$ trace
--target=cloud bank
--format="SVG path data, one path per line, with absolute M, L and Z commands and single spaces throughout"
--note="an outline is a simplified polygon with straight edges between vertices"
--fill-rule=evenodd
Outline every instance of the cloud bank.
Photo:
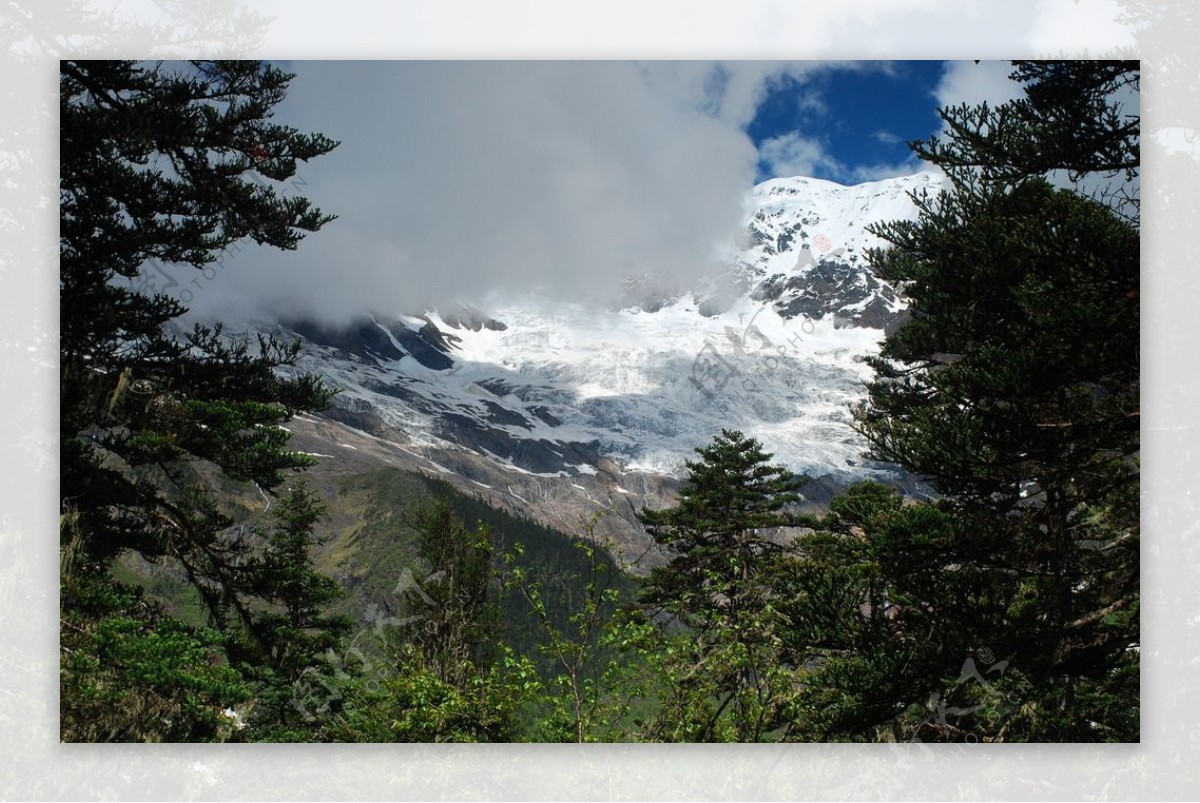
M 564 297 L 613 294 L 627 272 L 646 272 L 678 279 L 703 271 L 740 223 L 742 198 L 753 180 L 756 151 L 740 124 L 754 109 L 756 86 L 771 66 L 725 74 L 711 65 L 559 62 L 356 62 L 289 64 L 297 75 L 276 117 L 304 131 L 319 131 L 341 141 L 339 149 L 301 168 L 296 182 L 280 186 L 284 194 L 301 194 L 340 218 L 287 254 L 249 247 L 225 261 L 227 269 L 195 296 L 196 311 L 224 312 L 263 300 L 271 313 L 309 311 L 333 318 L 375 309 L 384 312 L 410 311 L 511 287 Z
M 295 180 L 277 185 L 284 195 L 302 195 L 340 218 L 304 240 L 293 253 L 247 246 L 225 259 L 215 277 L 198 283 L 189 302 L 198 315 L 221 317 L 304 314 L 341 321 L 370 309 L 385 314 L 416 311 L 461 300 L 478 302 L 493 291 L 531 291 L 569 300 L 614 298 L 626 274 L 648 274 L 667 282 L 684 281 L 710 269 L 724 245 L 739 234 L 745 199 L 761 157 L 780 175 L 805 175 L 830 162 L 817 132 L 792 132 L 756 148 L 744 130 L 773 83 L 787 76 L 803 84 L 809 74 L 833 66 L 827 62 L 429 62 L 298 62 L 284 65 L 297 75 L 275 118 L 304 131 L 319 131 L 343 143 L 335 151 L 301 167 Z M 942 100 L 976 94 L 979 73 L 968 63 L 947 73 Z M 918 164 L 845 167 L 846 181 L 861 181 L 916 171 Z M 821 104 L 816 93 L 803 102 Z

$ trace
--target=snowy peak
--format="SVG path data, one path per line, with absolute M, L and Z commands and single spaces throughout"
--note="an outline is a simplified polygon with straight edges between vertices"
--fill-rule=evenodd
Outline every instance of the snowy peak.
M 898 219 L 913 219 L 917 213 L 910 194 L 941 191 L 943 177 L 939 174 L 925 173 L 849 186 L 823 180 L 799 177 L 771 179 L 753 188 L 745 251 L 735 259 L 742 283 L 754 288 L 749 292 L 754 299 L 772 304 L 784 317 L 820 319 L 833 315 L 838 326 L 862 326 L 889 330 L 900 321 L 904 305 L 893 289 L 877 278 L 866 262 L 866 250 L 886 244 L 866 230 L 871 224 Z
M 864 249 L 884 244 L 865 230 L 868 225 L 889 220 L 912 218 L 916 212 L 909 193 L 940 192 L 945 178 L 938 173 L 924 172 L 914 175 L 847 186 L 828 181 L 801 177 L 772 179 L 757 185 L 752 192 L 752 210 L 749 232 L 758 234 L 752 250 L 759 256 L 777 256 L 788 252 L 797 253 L 806 246 L 824 257 L 863 255 Z M 771 273 L 793 269 L 786 260 L 773 260 Z
M 864 230 L 870 223 L 916 216 L 909 193 L 941 188 L 938 175 L 921 174 L 851 187 L 812 179 L 773 179 L 754 188 L 745 224 L 748 241 L 728 259 L 729 281 L 718 296 L 711 287 L 668 293 L 638 287 L 650 301 L 620 308 L 560 301 L 517 292 L 490 302 L 486 311 L 468 307 L 367 315 L 342 328 L 295 320 L 278 325 L 305 340 L 300 370 L 317 374 L 341 391 L 326 416 L 389 445 L 397 456 L 473 492 L 487 493 L 547 521 L 616 504 L 632 532 L 640 532 L 631 506 L 684 475 L 684 461 L 723 428 L 738 429 L 762 442 L 778 462 L 820 481 L 820 494 L 868 475 L 887 480 L 892 469 L 862 460 L 863 440 L 851 427 L 850 405 L 862 399 L 870 372 L 860 358 L 877 352 L 885 330 L 903 318 L 905 301 L 868 266 L 863 249 L 882 244 Z

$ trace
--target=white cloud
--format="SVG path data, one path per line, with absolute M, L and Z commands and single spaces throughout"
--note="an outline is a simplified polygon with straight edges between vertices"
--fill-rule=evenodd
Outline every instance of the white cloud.
M 192 303 L 199 313 L 244 313 L 264 299 L 272 312 L 303 310 L 341 318 L 372 308 L 385 312 L 419 309 L 506 288 L 535 289 L 558 297 L 612 296 L 628 272 L 647 272 L 672 281 L 706 270 L 721 246 L 741 228 L 743 198 L 753 181 L 760 156 L 744 131 L 773 82 L 789 78 L 802 84 L 831 63 L 814 61 L 442 62 L 295 62 L 288 67 L 297 74 L 276 117 L 304 131 L 319 131 L 343 142 L 337 150 L 300 168 L 301 187 L 287 188 L 287 194 L 302 194 L 340 219 L 305 240 L 294 254 L 249 247 L 228 261 L 219 281 L 208 281 Z M 763 155 L 777 175 L 815 174 L 818 167 L 848 183 L 911 171 L 895 166 L 847 168 L 831 157 L 817 141 L 796 133 L 766 144 Z M 879 63 L 842 62 L 838 69 L 887 70 Z M 819 111 L 820 94 L 802 92 L 799 102 Z
M 910 156 L 902 162 L 893 164 L 881 163 L 866 165 L 847 165 L 832 155 L 819 140 L 805 136 L 798 132 L 791 132 L 763 141 L 760 146 L 760 156 L 772 177 L 811 176 L 821 173 L 836 181 L 849 185 L 911 174 L 931 167 Z
M 775 68 L 764 64 L 733 68 L 716 117 L 702 113 L 707 65 L 641 65 L 625 62 L 344 62 L 293 64 L 296 77 L 276 118 L 305 131 L 320 131 L 343 142 L 334 152 L 300 167 L 301 194 L 341 218 L 302 242 L 294 254 L 247 247 L 195 299 L 197 309 L 223 312 L 250 299 L 270 299 L 272 309 L 313 309 L 338 318 L 372 308 L 389 313 L 416 309 L 503 288 L 539 289 L 569 298 L 614 292 L 626 270 L 649 271 L 668 278 L 692 275 L 706 267 L 719 244 L 741 225 L 742 199 L 752 182 L 758 154 L 738 124 L 755 95 L 754 85 Z
M 1020 84 L 1008 78 L 1013 69 L 1011 61 L 991 61 L 985 60 L 977 63 L 973 61 L 959 61 L 947 62 L 945 72 L 935 91 L 938 107 L 957 106 L 961 104 L 974 105 L 985 102 L 993 106 L 1021 97 L 1023 93 Z
M 860 165 L 856 166 L 846 174 L 847 183 L 860 183 L 880 180 L 894 177 L 911 175 L 917 172 L 934 169 L 930 165 L 911 156 L 903 162 L 895 164 L 880 163 L 872 165 Z
M 850 184 L 912 173 L 921 168 L 919 162 L 909 158 L 898 164 L 847 165 L 832 155 L 823 141 L 809 132 L 796 130 L 765 140 L 759 145 L 759 157 L 771 177 L 812 176 L 821 173 L 837 181 Z M 774 82 L 790 78 L 801 84 L 796 99 L 797 108 L 807 110 L 815 121 L 811 130 L 819 130 L 821 120 L 828 112 L 824 99 L 817 89 L 805 86 L 812 73 L 818 70 L 838 69 L 894 75 L 897 67 L 889 62 L 808 62 L 801 68 L 790 64 L 758 76 L 758 95 L 754 102 L 755 108 L 761 102 L 763 93 Z M 893 143 L 901 141 L 894 134 L 881 130 L 872 135 L 880 141 Z M 752 108 L 744 120 L 749 121 L 753 113 Z
M 1014 69 L 1011 61 L 1006 60 L 946 61 L 943 76 L 934 90 L 935 103 L 938 108 L 956 107 L 964 104 L 974 106 L 985 102 L 994 107 L 1023 96 L 1022 85 L 1008 77 Z M 916 169 L 937 172 L 942 172 L 940 167 L 924 160 L 915 160 Z M 935 136 L 943 136 L 948 128 L 943 122 Z
M 536 289 L 558 297 L 612 296 L 627 272 L 648 272 L 672 281 L 707 269 L 719 246 L 740 228 L 743 198 L 761 157 L 774 175 L 828 175 L 847 184 L 914 172 L 921 164 L 844 165 L 809 131 L 792 132 L 767 142 L 758 153 L 744 131 L 772 82 L 788 77 L 803 85 L 829 62 L 439 62 L 296 62 L 289 67 L 298 74 L 276 118 L 305 131 L 320 131 L 344 143 L 334 152 L 300 168 L 298 187 L 285 187 L 285 194 L 302 194 L 340 219 L 303 241 L 296 253 L 244 247 L 193 299 L 197 312 L 228 315 L 264 301 L 272 312 L 303 310 L 341 318 L 372 308 L 385 312 L 409 311 L 507 288 Z M 1010 84 L 992 64 L 953 64 L 939 87 L 939 101 L 976 100 Z M 887 70 L 888 64 L 848 62 L 837 68 Z M 819 109 L 820 95 L 809 91 L 801 101 Z
M 824 101 L 818 93 L 802 88 L 813 74 L 835 67 L 842 70 L 887 71 L 891 66 L 881 62 L 777 61 L 731 61 L 709 62 L 683 61 L 653 61 L 639 64 L 649 87 L 665 102 L 688 108 L 699 108 L 724 122 L 743 127 L 750 123 L 763 99 L 771 88 L 788 79 L 802 85 L 797 100 L 798 107 L 820 113 L 825 110 Z
M 793 131 L 764 141 L 760 144 L 759 155 L 772 177 L 805 176 L 813 176 L 818 172 L 839 175 L 845 172 L 845 167 L 826 151 L 823 145 L 817 140 L 804 136 L 798 132 Z

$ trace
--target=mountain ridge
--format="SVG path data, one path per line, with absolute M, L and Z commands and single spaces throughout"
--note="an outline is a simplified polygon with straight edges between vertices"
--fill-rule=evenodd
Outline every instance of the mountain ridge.
M 445 310 L 365 314 L 348 325 L 331 326 L 304 319 L 273 322 L 276 333 L 300 336 L 304 348 L 296 370 L 314 373 L 341 392 L 324 418 L 390 444 L 404 462 L 529 513 L 562 530 L 599 511 L 617 512 L 599 534 L 619 541 L 624 552 L 637 552 L 647 543 L 635 513 L 640 506 L 668 504 L 686 472 L 685 462 L 720 429 L 738 429 L 762 441 L 778 462 L 812 478 L 809 503 L 819 505 L 856 479 L 872 477 L 921 493 L 915 479 L 861 458 L 864 442 L 851 427 L 850 405 L 862 398 L 870 372 L 860 358 L 877 351 L 884 332 L 902 322 L 906 305 L 895 289 L 873 274 L 864 252 L 881 242 L 864 229 L 870 223 L 916 216 L 909 192 L 938 191 L 942 178 L 930 172 L 847 187 L 806 177 L 764 181 L 751 192 L 741 243 L 730 248 L 721 273 L 698 280 L 696 289 L 664 294 L 645 292 L 639 302 L 607 307 L 513 292 Z M 314 452 L 338 453 L 318 444 L 316 427 L 299 425 Z

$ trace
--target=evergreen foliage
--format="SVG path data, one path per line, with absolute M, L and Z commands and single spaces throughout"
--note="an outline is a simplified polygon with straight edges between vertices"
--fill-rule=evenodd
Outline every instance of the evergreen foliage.
M 871 442 L 871 455 L 928 477 L 944 497 L 939 503 L 859 511 L 850 517 L 862 539 L 837 546 L 867 574 L 859 584 L 872 611 L 881 588 L 894 605 L 895 619 L 865 642 L 843 639 L 817 679 L 840 702 L 821 735 L 870 737 L 869 727 L 893 729 L 892 737 L 931 739 L 1046 740 L 1136 740 L 1138 622 L 1139 276 L 1136 189 L 1138 125 L 1113 92 L 1138 85 L 1138 66 L 1132 62 L 1018 63 L 1013 77 L 1027 84 L 1026 98 L 996 109 L 963 107 L 942 111 L 949 131 L 915 150 L 948 171 L 953 189 L 937 198 L 918 197 L 919 220 L 881 225 L 875 231 L 893 245 L 871 255 L 878 274 L 904 288 L 913 318 L 885 341 L 866 403 L 856 411 L 859 429 Z M 1097 198 L 1049 184 L 1061 170 L 1086 189 L 1088 176 L 1122 180 Z
M 756 741 L 787 723 L 789 702 L 794 695 L 793 674 L 780 650 L 783 621 L 771 580 L 785 554 L 782 546 L 766 531 L 793 523 L 784 508 L 800 499 L 795 491 L 802 481 L 783 467 L 769 464 L 770 457 L 756 440 L 726 429 L 709 446 L 696 449 L 702 460 L 686 462 L 690 477 L 673 508 L 641 513 L 650 534 L 673 553 L 671 563 L 652 572 L 643 596 L 646 603 L 674 617 L 687 631 L 686 637 L 674 643 L 662 668 L 668 683 L 668 701 L 652 731 L 653 737 L 674 740 L 713 740 Z
M 328 614 L 327 607 L 345 594 L 336 581 L 315 571 L 313 564 L 314 528 L 326 508 L 301 480 L 287 489 L 275 508 L 276 527 L 266 536 L 263 550 L 252 559 L 250 594 L 267 605 L 255 613 L 249 629 L 227 652 L 246 678 L 254 680 L 257 693 L 252 716 L 247 718 L 257 741 L 311 741 L 317 733 L 295 703 L 297 683 L 306 675 L 316 672 L 328 677 L 337 673 L 328 656 L 335 655 L 353 624 L 351 617 Z
M 211 478 L 224 477 L 269 491 L 312 459 L 287 448 L 288 433 L 279 425 L 296 412 L 323 410 L 332 395 L 310 376 L 283 377 L 276 369 L 294 364 L 299 346 L 260 336 L 256 344 L 230 341 L 219 328 L 200 327 L 180 336 L 173 323 L 186 310 L 178 301 L 135 281 L 153 260 L 202 270 L 218 262 L 224 248 L 245 239 L 287 250 L 331 220 L 302 197 L 285 197 L 267 182 L 292 177 L 298 163 L 328 153 L 337 142 L 270 122 L 292 76 L 258 62 L 194 62 L 186 65 L 64 61 L 60 73 L 61 161 L 60 187 L 61 315 L 60 373 L 63 533 L 70 533 L 71 571 L 64 571 L 63 617 L 88 633 L 101 633 L 134 619 L 149 644 L 162 626 L 181 639 L 179 623 L 135 612 L 132 598 L 104 578 L 114 559 L 129 552 L 179 567 L 201 596 L 214 629 L 187 636 L 207 650 L 251 650 L 259 654 L 288 654 L 296 646 L 277 642 L 286 630 L 260 618 L 261 593 L 303 618 L 298 594 L 311 593 L 314 606 L 329 591 L 321 586 L 296 587 L 278 573 L 302 566 L 294 544 L 275 543 L 264 555 L 253 537 L 236 528 Z M 188 730 L 175 718 L 158 733 L 150 725 L 108 729 L 106 739 L 175 738 Z M 63 689 L 63 711 L 71 709 L 92 679 L 66 672 Z M 79 577 L 107 590 L 108 608 L 85 607 Z M 149 695 L 133 667 L 123 678 L 129 685 L 108 699 Z M 299 537 L 307 519 L 295 509 L 289 537 Z M 95 735 L 75 730 L 64 716 L 64 739 Z
M 412 517 L 419 536 L 415 565 L 421 568 L 420 576 L 407 567 L 396 584 L 397 614 L 377 622 L 370 643 L 376 656 L 359 655 L 363 663 L 382 662 L 378 678 L 350 685 L 342 714 L 327 731 L 333 740 L 442 742 L 519 741 L 522 731 L 521 709 L 542 686 L 528 657 L 520 657 L 498 637 L 499 611 L 491 532 L 482 522 L 473 531 L 465 526 L 444 492 Z
M 400 627 L 398 637 L 412 649 L 418 650 L 435 673 L 445 682 L 461 682 L 463 672 L 470 667 L 487 667 L 495 650 L 499 616 L 492 562 L 493 550 L 492 537 L 487 527 L 481 524 L 473 531 L 468 529 L 458 517 L 445 497 L 439 497 L 427 508 L 419 512 L 415 523 L 420 535 L 417 560 L 432 571 L 419 586 L 414 582 L 401 591 L 400 620 L 411 623 Z
M 799 500 L 796 490 L 803 481 L 782 467 L 769 465 L 769 456 L 754 439 L 726 429 L 708 446 L 696 449 L 702 460 L 685 462 L 690 476 L 674 508 L 642 511 L 641 518 L 649 533 L 673 554 L 669 566 L 654 571 L 644 599 L 679 617 L 686 625 L 703 630 L 752 605 L 751 599 L 758 593 L 757 575 L 761 572 L 766 557 L 781 550 L 763 531 L 789 524 L 784 507 Z

